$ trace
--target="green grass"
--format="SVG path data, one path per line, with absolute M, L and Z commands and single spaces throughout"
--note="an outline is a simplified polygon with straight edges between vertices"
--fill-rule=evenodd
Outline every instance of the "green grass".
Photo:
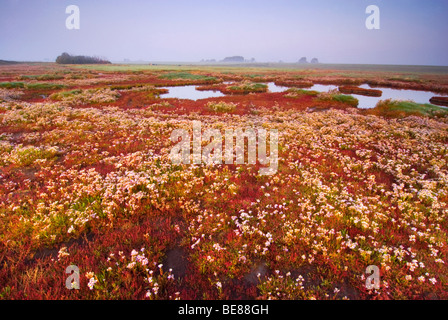
M 244 77 L 251 78 L 251 79 L 256 78 L 261 78 L 265 77 L 265 75 L 257 74 L 245 74 Z
M 158 77 L 164 79 L 176 80 L 174 79 L 191 80 L 203 80 L 201 81 L 208 80 L 216 80 L 216 78 L 214 77 L 193 74 L 186 72 L 169 72 L 171 73 L 164 74 Z
M 428 116 L 433 116 L 438 114 L 443 115 L 448 115 L 448 108 L 446 108 L 430 104 L 422 104 L 416 103 L 412 101 L 404 101 L 394 100 L 389 99 L 379 101 L 374 109 L 372 109 L 373 113 L 384 115 L 393 116 L 405 116 L 409 114 L 414 114 Z
M 1 82 L 0 84 L 0 88 L 8 88 L 6 89 L 15 88 L 25 88 L 33 90 L 52 90 L 65 88 L 66 86 L 62 84 L 41 83 L 33 83 L 13 82 Z
M 274 63 L 266 63 L 229 65 L 196 65 L 189 63 L 182 63 L 176 64 L 161 64 L 157 65 L 143 64 L 130 64 L 122 65 L 118 64 L 104 65 L 84 65 L 70 66 L 76 68 L 108 72 L 150 71 L 185 71 L 202 70 L 232 74 L 244 74 L 279 71 L 284 72 L 302 72 L 309 76 L 314 70 L 327 70 L 332 71 L 334 70 L 345 71 L 345 75 L 350 75 L 361 76 L 356 72 L 381 72 L 390 73 L 390 77 L 400 73 L 406 73 L 419 74 L 423 73 L 432 74 L 448 74 L 448 67 L 432 66 L 417 66 L 395 65 L 374 65 L 352 64 L 328 64 L 322 63 L 318 64 Z
M 220 101 L 222 102 L 211 102 L 207 103 L 207 106 L 209 110 L 217 112 L 231 112 L 235 110 L 237 106 L 237 105 L 233 103 L 228 103 L 224 102 Z
M 60 75 L 56 75 L 44 74 L 42 75 L 23 75 L 18 78 L 21 80 L 55 80 L 64 79 L 64 76 Z
M 333 100 L 336 101 L 349 104 L 355 107 L 357 106 L 359 102 L 358 99 L 357 99 L 350 95 L 345 95 L 341 94 L 339 95 L 335 95 L 333 96 Z
M 354 107 L 358 107 L 359 100 L 350 95 L 336 94 L 332 92 L 327 93 L 325 92 L 322 93 L 317 91 L 300 89 L 296 88 L 290 88 L 285 92 L 287 92 L 286 97 L 296 98 L 300 95 L 307 95 L 312 96 L 321 101 L 335 101 L 343 103 L 348 104 Z
M 79 94 L 83 91 L 79 89 L 74 89 L 76 90 L 67 91 L 63 91 L 52 94 L 50 97 L 53 100 L 61 100 L 66 97 L 74 95 Z
M 13 151 L 14 155 L 11 157 L 11 161 L 22 166 L 28 166 L 32 164 L 37 159 L 48 159 L 53 158 L 57 153 L 53 150 L 45 150 L 32 146 L 26 146 L 28 147 L 19 148 Z
M 235 91 L 248 92 L 266 92 L 266 91 L 268 87 L 266 84 L 258 83 L 246 83 L 236 86 L 230 86 L 229 89 Z
M 87 77 L 86 75 L 80 74 L 72 74 L 67 77 L 70 79 L 86 79 Z
M 418 76 L 413 75 L 410 75 L 406 76 L 394 76 L 387 79 L 388 80 L 394 81 L 398 81 L 412 83 L 422 83 L 422 80 L 418 78 Z
M 300 94 L 314 96 L 316 96 L 320 93 L 317 91 L 311 90 L 307 90 L 296 88 L 290 88 L 285 92 L 293 94 Z
M 22 82 L 1 82 L 0 84 L 0 88 L 5 88 L 9 89 L 14 88 L 24 88 L 25 84 Z
M 359 102 L 358 99 L 357 99 L 350 95 L 338 94 L 337 91 L 330 91 L 328 92 L 322 92 L 318 94 L 316 98 L 320 101 L 330 101 L 339 102 L 343 103 L 348 104 L 354 107 L 357 107 Z
M 35 90 L 54 90 L 61 89 L 66 87 L 66 85 L 60 84 L 42 83 L 29 83 L 31 84 L 26 84 L 26 88 L 28 89 Z
M 66 87 L 67 86 L 62 84 L 42 83 L 35 83 L 13 82 L 1 82 L 0 84 L 0 88 L 12 89 L 13 88 L 23 88 L 33 90 L 41 90 L 45 91 L 50 90 L 57 90 L 62 89 Z
M 77 68 L 91 70 L 109 72 L 124 72 L 141 71 L 166 70 L 177 70 L 180 68 L 176 66 L 166 66 L 144 65 L 133 64 L 125 65 L 119 65 L 114 64 L 110 65 L 80 65 L 72 66 L 73 68 Z M 192 68 L 187 68 L 190 69 Z
M 112 90 L 127 90 L 135 88 L 139 88 L 141 87 L 148 86 L 145 84 L 125 84 L 121 85 L 111 85 L 109 88 Z

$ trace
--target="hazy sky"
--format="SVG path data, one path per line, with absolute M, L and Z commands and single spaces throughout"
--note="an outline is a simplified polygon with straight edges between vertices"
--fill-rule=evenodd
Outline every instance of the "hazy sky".
M 222 59 L 227 56 L 238 55 L 261 62 L 272 61 L 296 62 L 300 57 L 317 58 L 322 62 L 335 63 L 419 64 L 426 65 L 448 65 L 448 0 L 442 0 L 279 0 L 273 1 L 253 0 L 145 0 L 106 0 L 0 0 L 0 59 L 26 61 L 54 60 L 62 52 L 76 54 L 101 56 L 113 61 L 120 61 L 124 59 L 154 61 L 198 61 L 202 59 Z M 368 30 L 364 24 L 368 16 L 365 12 L 368 5 L 377 5 L 380 10 L 380 30 Z M 80 10 L 80 30 L 70 30 L 66 28 L 66 10 L 67 5 L 77 5 Z

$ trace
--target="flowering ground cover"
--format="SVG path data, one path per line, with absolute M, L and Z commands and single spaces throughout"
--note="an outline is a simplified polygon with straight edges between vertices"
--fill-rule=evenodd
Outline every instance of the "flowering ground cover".
M 359 110 L 353 97 L 334 93 L 320 94 L 297 88 L 278 93 L 265 92 L 231 95 L 195 101 L 160 98 L 161 86 L 190 84 L 214 86 L 226 81 L 247 85 L 247 81 L 266 79 L 291 83 L 313 79 L 313 72 L 321 78 L 360 82 L 361 74 L 350 77 L 337 72 L 309 71 L 259 70 L 251 75 L 250 70 L 225 70 L 213 69 L 187 70 L 155 67 L 132 70 L 115 66 L 72 68 L 47 64 L 26 66 L 5 66 L 0 69 L 0 83 L 23 83 L 23 86 L 3 84 L 0 91 L 0 299 L 448 299 L 448 117 L 446 112 L 413 112 L 426 106 L 387 102 L 372 110 Z M 194 120 L 202 122 L 202 130 L 252 128 L 278 129 L 279 160 L 277 173 L 269 176 L 259 176 L 259 164 L 174 165 L 170 158 L 171 134 L 176 128 L 191 131 Z M 388 75 L 391 81 L 446 88 L 446 76 L 421 74 L 418 78 Z M 381 281 L 379 289 L 366 289 L 366 268 L 371 265 L 380 267 Z M 78 291 L 66 289 L 66 267 L 76 265 L 80 272 Z M 372 72 L 361 76 L 372 80 L 377 75 Z

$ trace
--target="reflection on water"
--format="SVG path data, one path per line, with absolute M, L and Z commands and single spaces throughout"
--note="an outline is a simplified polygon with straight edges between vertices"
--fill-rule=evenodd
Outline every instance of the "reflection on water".
M 322 85 L 316 84 L 309 88 L 304 88 L 304 90 L 312 90 L 322 92 L 326 92 L 330 90 L 337 89 L 338 87 L 339 86 L 329 85 Z M 283 92 L 290 88 L 289 87 L 281 86 L 276 85 L 274 82 L 269 82 L 271 83 L 267 83 L 268 87 L 268 90 L 271 92 Z
M 338 86 L 332 85 L 326 85 L 316 84 L 311 87 L 312 88 L 306 89 L 309 90 L 323 92 L 327 92 L 331 90 L 338 89 Z
M 439 95 L 432 92 L 425 91 L 409 90 L 405 90 L 386 88 L 374 88 L 382 91 L 382 97 L 374 97 L 366 96 L 355 94 L 350 94 L 359 100 L 358 108 L 374 108 L 379 101 L 388 99 L 399 100 L 410 100 L 419 103 L 423 104 L 430 103 L 429 101 L 433 96 Z M 315 85 L 309 90 L 313 90 L 321 92 L 328 92 L 329 90 L 338 89 L 338 86 L 330 85 Z M 368 89 L 372 89 L 369 85 L 365 84 L 358 87 Z
M 268 91 L 271 92 L 282 92 L 287 90 L 288 88 L 289 87 L 279 86 L 272 82 L 268 82 L 270 83 L 267 83 L 268 87 Z
M 359 103 L 358 108 L 371 108 L 375 107 L 379 100 L 384 100 L 388 99 L 401 100 L 410 100 L 415 102 L 424 104 L 428 103 L 431 98 L 439 95 L 432 92 L 425 91 L 409 90 L 405 90 L 386 88 L 374 88 L 380 90 L 383 92 L 381 97 L 374 97 L 352 94 L 351 95 L 358 99 Z M 327 85 L 315 84 L 310 88 L 305 90 L 312 90 L 320 92 L 327 92 L 331 90 L 338 89 L 338 86 L 334 85 Z M 277 86 L 273 83 L 269 84 L 269 90 L 272 92 L 281 92 L 286 90 L 289 88 Z M 372 89 L 369 85 L 365 84 L 358 87 L 368 89 Z
M 373 108 L 379 100 L 393 99 L 396 100 L 410 100 L 419 103 L 423 104 L 430 103 L 429 101 L 433 96 L 439 95 L 432 92 L 411 90 L 403 90 L 387 88 L 374 88 L 380 90 L 383 92 L 381 97 L 371 97 L 358 95 L 354 95 L 359 101 L 359 108 Z M 372 89 L 367 85 L 360 85 L 361 88 Z
M 372 108 L 381 100 L 391 99 L 398 100 L 410 100 L 419 103 L 430 103 L 429 100 L 434 96 L 439 95 L 431 92 L 411 90 L 403 90 L 387 88 L 376 88 L 383 92 L 382 97 L 373 97 L 351 94 L 359 100 L 358 108 Z M 164 88 L 169 90 L 169 93 L 161 95 L 162 98 L 172 98 L 196 100 L 217 97 L 222 97 L 226 95 L 218 91 L 213 91 L 209 90 L 205 91 L 198 91 L 194 85 L 190 85 L 188 86 L 166 87 Z M 327 92 L 331 90 L 338 89 L 338 86 L 334 85 L 327 85 L 315 84 L 310 88 L 305 90 L 312 90 L 322 92 Z M 285 92 L 289 87 L 279 86 L 272 82 L 267 83 L 269 92 Z M 361 88 L 372 89 L 368 85 L 365 84 L 360 86 Z
M 163 87 L 167 90 L 168 88 L 169 92 L 161 95 L 161 98 L 172 98 L 185 99 L 196 100 L 209 98 L 216 97 L 221 97 L 225 95 L 218 91 L 213 91 L 209 90 L 205 91 L 200 91 L 196 90 L 196 86 L 192 85 L 188 86 Z

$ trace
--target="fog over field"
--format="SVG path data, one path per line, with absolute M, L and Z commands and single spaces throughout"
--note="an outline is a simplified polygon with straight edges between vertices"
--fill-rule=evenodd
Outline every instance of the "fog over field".
M 399 64 L 414 65 L 448 65 L 447 42 L 443 40 L 448 30 L 447 12 L 448 2 L 444 0 L 422 1 L 414 0 L 380 1 L 353 0 L 335 1 L 326 0 L 308 1 L 232 1 L 207 1 L 203 0 L 185 1 L 111 1 L 1 0 L 0 5 L 0 59 L 22 61 L 53 61 L 62 52 L 100 56 L 115 62 L 144 61 L 174 61 L 195 62 L 214 59 L 219 61 L 229 56 L 239 55 L 249 60 L 253 58 L 258 62 L 297 62 L 301 57 L 316 58 L 325 63 Z M 80 29 L 69 30 L 66 26 L 66 7 L 75 4 L 79 9 Z M 370 4 L 379 7 L 379 29 L 370 30 L 365 26 L 369 15 L 365 10 Z

